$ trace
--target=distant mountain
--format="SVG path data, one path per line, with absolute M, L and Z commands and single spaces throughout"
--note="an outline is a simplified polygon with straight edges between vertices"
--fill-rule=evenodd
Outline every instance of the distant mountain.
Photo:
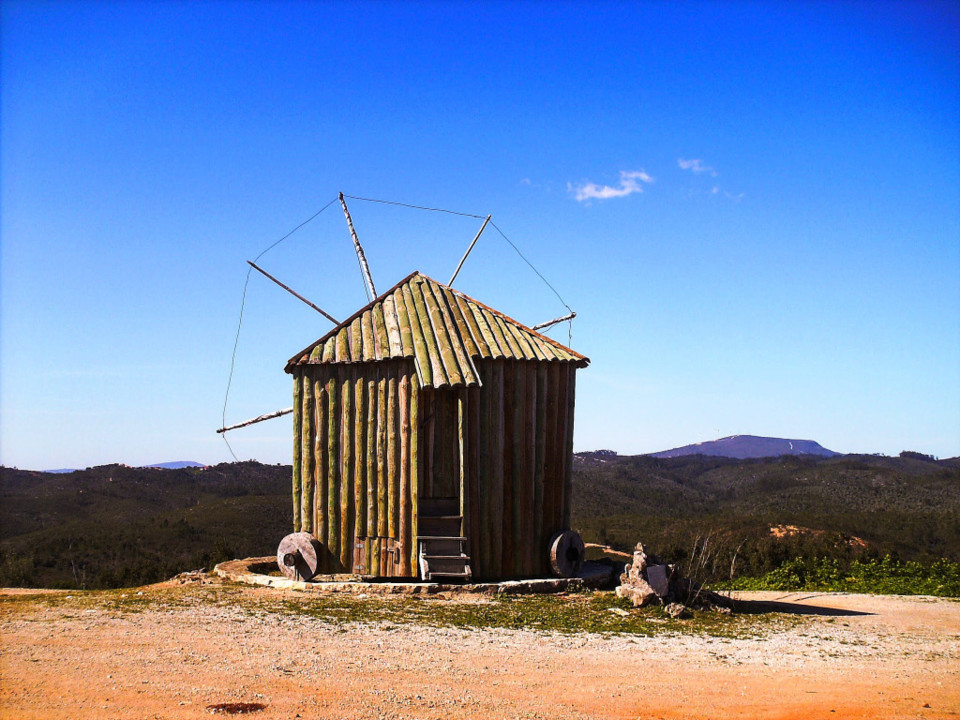
M 142 466 L 147 468 L 170 469 L 181 469 L 191 467 L 206 467 L 204 464 L 193 461 L 173 461 L 167 462 Z
M 739 459 L 745 459 L 782 456 L 787 455 L 810 455 L 826 457 L 833 457 L 841 454 L 825 448 L 815 441 L 763 437 L 748 435 L 735 435 L 729 437 L 680 447 L 651 454 L 655 458 L 669 458 L 693 455 L 718 456 Z

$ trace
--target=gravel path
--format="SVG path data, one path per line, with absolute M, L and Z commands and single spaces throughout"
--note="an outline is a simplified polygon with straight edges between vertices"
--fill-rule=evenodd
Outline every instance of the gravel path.
M 780 609 L 810 613 L 801 621 L 772 621 L 760 637 L 728 638 L 678 634 L 644 637 L 551 634 L 527 631 L 433 628 L 391 624 L 333 623 L 314 618 L 212 603 L 149 607 L 137 613 L 85 602 L 80 596 L 52 604 L 13 601 L 16 596 L 0 590 L 0 680 L 0 718 L 209 718 L 211 704 L 239 702 L 263 705 L 253 718 L 478 718 L 882 718 L 960 718 L 960 603 L 926 598 L 843 595 L 785 596 L 757 592 L 744 597 L 781 602 Z M 290 592 L 261 588 L 243 591 L 263 608 L 290 596 Z

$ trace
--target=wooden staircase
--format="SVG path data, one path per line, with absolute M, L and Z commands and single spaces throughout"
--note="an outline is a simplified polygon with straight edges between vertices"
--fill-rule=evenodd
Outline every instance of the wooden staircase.
M 455 498 L 421 498 L 418 516 L 418 559 L 421 576 L 424 581 L 430 581 L 435 577 L 453 577 L 467 580 L 471 578 L 470 558 L 466 553 L 466 544 L 467 538 L 461 535 L 462 517 L 459 513 L 459 499 Z

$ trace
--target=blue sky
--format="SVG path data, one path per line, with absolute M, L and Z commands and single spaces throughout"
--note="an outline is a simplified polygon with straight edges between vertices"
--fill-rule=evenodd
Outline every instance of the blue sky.
M 219 428 L 246 272 L 246 263 L 337 196 L 336 192 L 486 215 L 515 243 L 579 316 L 550 333 L 593 359 L 579 375 L 575 448 L 643 453 L 738 433 L 812 439 L 841 452 L 921 451 L 944 457 L 960 455 L 960 12 L 953 3 L 665 3 L 489 3 L 13 2 L 2 3 L 0 98 L 0 463 L 34 469 L 189 459 L 210 463 L 231 459 Z M 226 418 L 231 423 L 290 405 L 291 386 L 284 361 L 330 328 L 326 320 L 261 277 L 250 278 Z M 480 224 L 478 219 L 352 200 L 350 207 L 380 292 L 417 269 L 445 283 Z M 336 204 L 261 258 L 263 267 L 337 317 L 346 317 L 367 301 L 343 217 Z M 567 310 L 495 230 L 487 229 L 456 283 L 459 289 L 529 325 L 561 315 Z M 289 463 L 292 431 L 287 417 L 231 433 L 237 457 Z

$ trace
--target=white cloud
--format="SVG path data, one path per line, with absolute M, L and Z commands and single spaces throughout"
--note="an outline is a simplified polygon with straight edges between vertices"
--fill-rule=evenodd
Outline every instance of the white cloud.
M 593 199 L 607 199 L 626 196 L 644 191 L 641 183 L 653 183 L 654 179 L 641 169 L 637 171 L 620 171 L 620 181 L 619 186 L 600 185 L 590 182 L 576 186 L 568 183 L 568 191 L 574 194 L 575 199 L 580 202 Z
M 702 159 L 686 159 L 680 158 L 678 161 L 678 166 L 684 170 L 689 170 L 696 174 L 708 173 L 715 178 L 718 174 L 714 168 L 704 165 Z

